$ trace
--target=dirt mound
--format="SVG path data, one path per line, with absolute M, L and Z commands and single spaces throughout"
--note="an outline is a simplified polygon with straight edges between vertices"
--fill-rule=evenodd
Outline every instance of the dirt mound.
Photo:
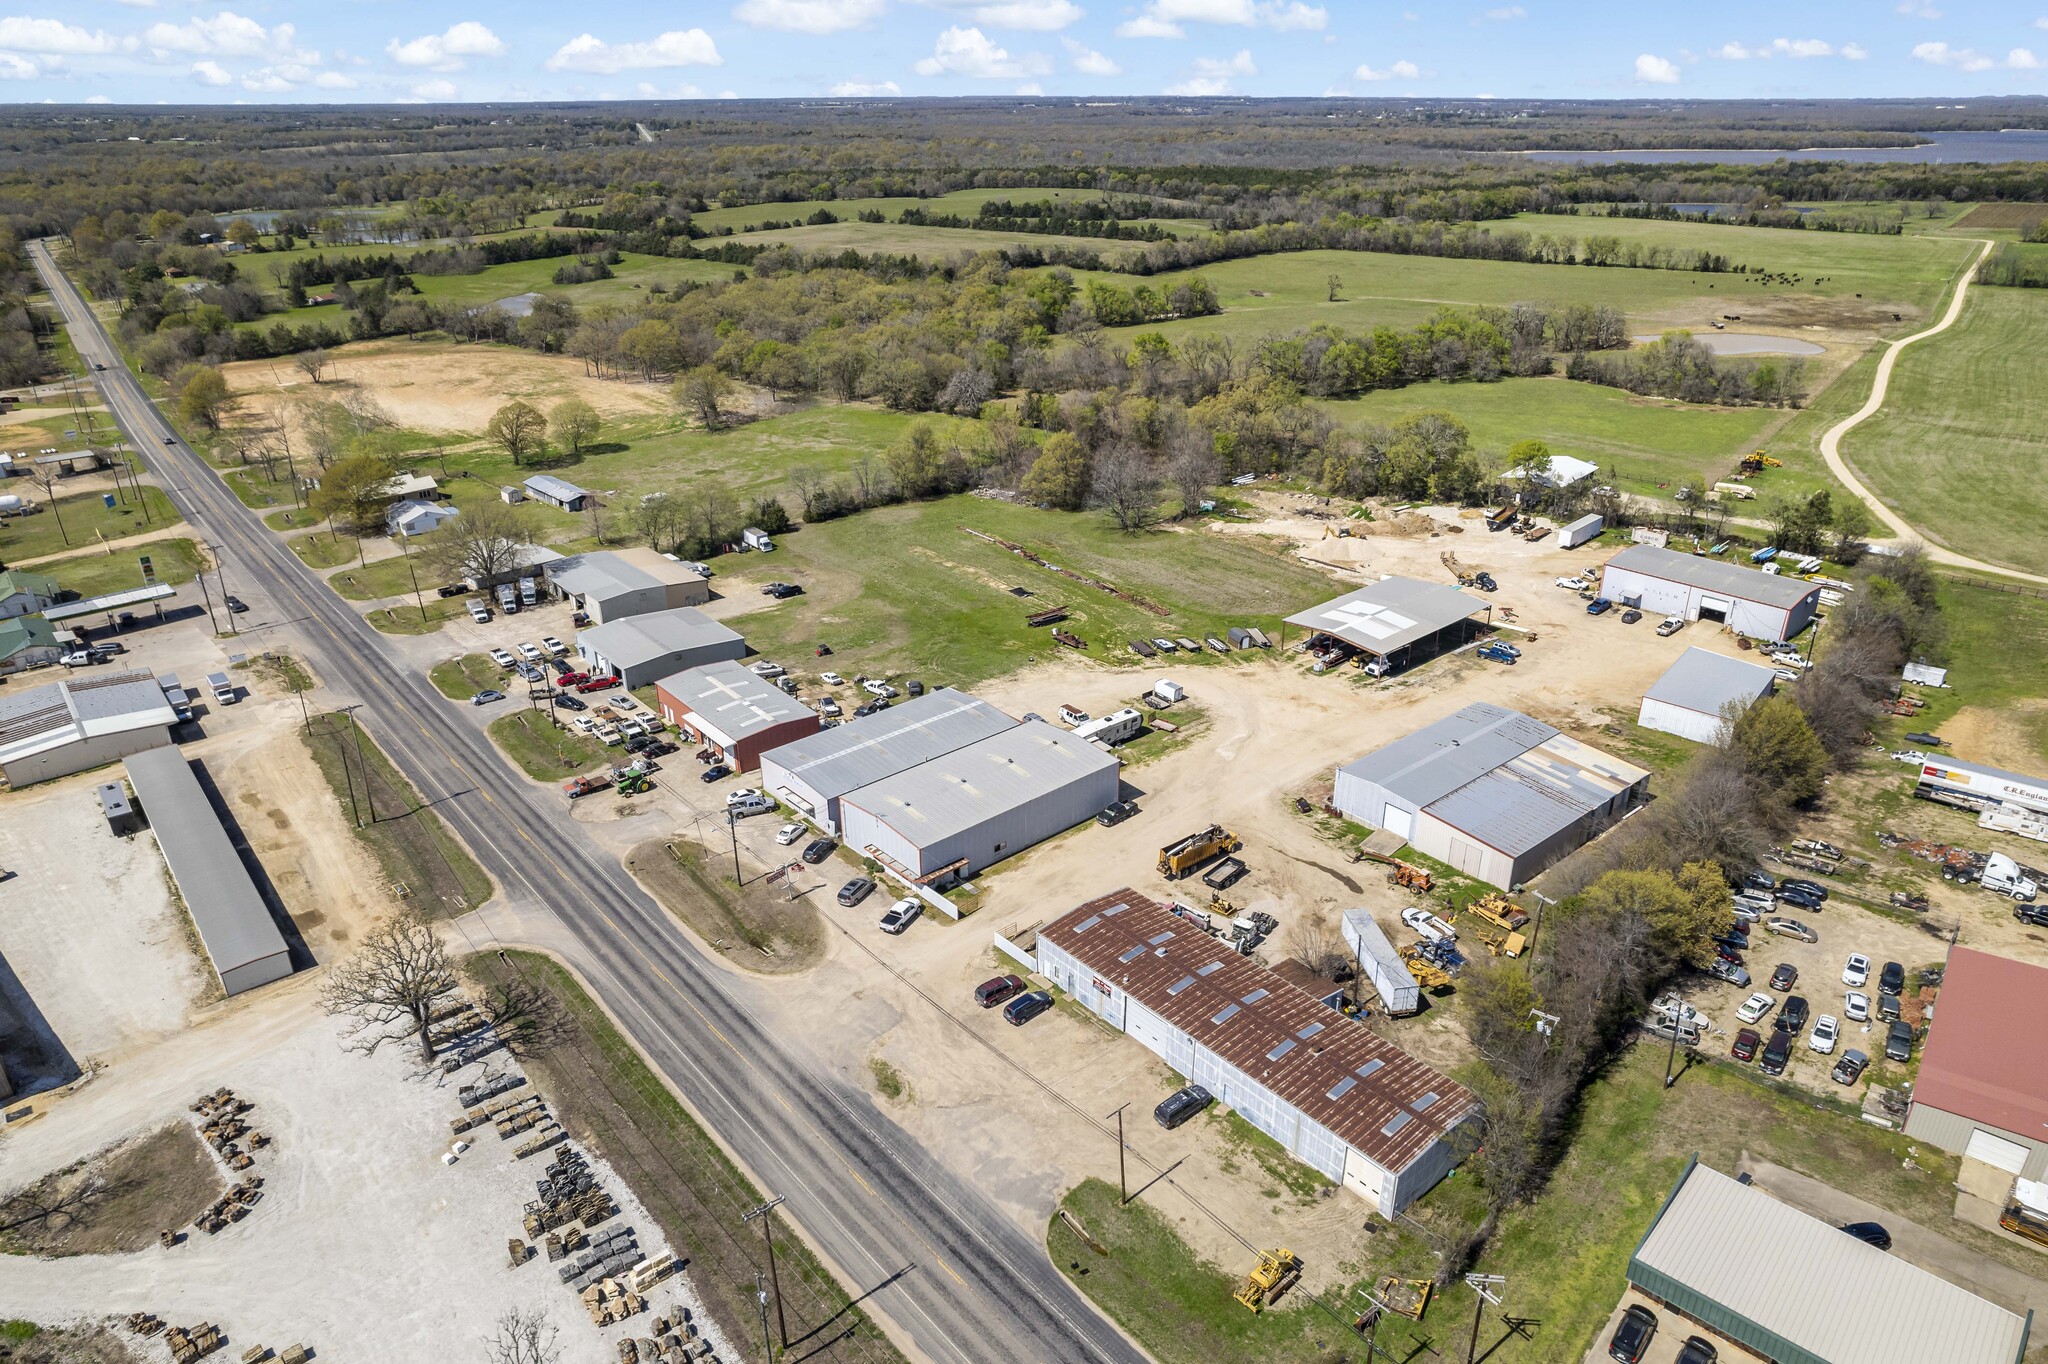
M 1353 533 L 1402 538 L 1417 538 L 1440 532 L 1443 528 L 1435 519 L 1425 514 L 1411 511 L 1392 515 L 1353 526 Z

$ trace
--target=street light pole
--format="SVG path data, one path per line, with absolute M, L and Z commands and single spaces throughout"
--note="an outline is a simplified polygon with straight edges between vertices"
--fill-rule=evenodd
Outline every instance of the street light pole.
M 214 556 L 216 564 L 216 574 L 219 587 L 222 594 L 222 604 L 225 612 L 229 617 L 230 634 L 239 635 L 238 627 L 234 619 L 235 614 L 230 603 L 230 596 L 225 585 L 223 547 L 209 542 L 205 546 Z
M 1537 941 L 1546 908 L 1554 907 L 1555 902 L 1541 892 L 1532 890 L 1530 894 L 1538 903 L 1538 910 L 1532 927 L 1528 945 L 1528 954 L 1533 965 Z

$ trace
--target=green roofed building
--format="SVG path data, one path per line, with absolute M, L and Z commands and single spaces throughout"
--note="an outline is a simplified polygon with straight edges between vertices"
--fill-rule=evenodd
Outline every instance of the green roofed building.
M 1724 1361 L 1733 1354 L 1728 1345 L 1775 1364 L 2018 1364 L 2026 1354 L 2032 1314 L 2019 1315 L 1784 1203 L 1762 1190 L 1699 1164 L 1696 1157 L 1679 1179 L 1627 1266 L 1627 1282 L 1659 1313 L 1659 1335 L 1705 1334 L 1721 1344 Z
M 0 620 L 39 613 L 57 601 L 62 589 L 55 579 L 28 571 L 13 569 L 0 572 Z
M 56 640 L 53 626 L 39 616 L 19 616 L 0 620 L 0 675 L 54 662 L 63 651 Z

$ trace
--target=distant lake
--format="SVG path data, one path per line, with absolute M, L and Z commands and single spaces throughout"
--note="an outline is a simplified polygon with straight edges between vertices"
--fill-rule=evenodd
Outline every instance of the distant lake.
M 1538 151 L 1522 154 L 1530 159 L 1573 164 L 1688 163 L 1767 164 L 1778 159 L 1880 163 L 1935 163 L 2048 161 L 2048 130 L 2008 130 L 1993 132 L 1922 134 L 1934 140 L 1916 147 L 1831 149 L 1823 147 L 1778 150 L 1656 149 L 1613 151 Z

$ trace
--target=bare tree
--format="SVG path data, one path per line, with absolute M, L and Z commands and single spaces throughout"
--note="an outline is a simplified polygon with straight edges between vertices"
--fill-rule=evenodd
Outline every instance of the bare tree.
M 321 382 L 322 375 L 328 366 L 329 360 L 324 348 L 316 347 L 300 352 L 294 358 L 294 364 L 316 385 Z
M 804 520 L 813 520 L 824 487 L 824 476 L 817 467 L 807 464 L 800 464 L 791 467 L 788 473 L 788 482 L 797 495 L 803 508 Z
M 1349 962 L 1350 958 L 1339 935 L 1326 919 L 1311 913 L 1295 916 L 1289 932 L 1288 947 L 1292 955 L 1322 978 L 1332 978 Z
M 439 936 L 420 914 L 408 910 L 375 927 L 352 956 L 332 968 L 322 988 L 322 1004 L 329 1015 L 350 1019 L 346 1045 L 368 1055 L 387 1042 L 416 1040 L 422 1064 L 431 1064 L 435 1054 L 430 1025 L 437 1002 L 457 988 L 457 976 Z
M 682 541 L 687 532 L 692 512 L 684 500 L 673 494 L 663 492 L 648 495 L 639 504 L 634 515 L 634 527 L 650 546 L 658 551 L 667 552 Z
M 1129 532 L 1145 528 L 1157 520 L 1160 482 L 1149 458 L 1134 447 L 1119 444 L 1095 460 L 1090 496 L 1095 504 L 1108 510 L 1120 529 Z
M 1182 517 L 1198 514 L 1207 491 L 1221 479 L 1221 465 L 1214 451 L 1213 439 L 1204 432 L 1192 428 L 1176 436 L 1167 467 L 1167 474 L 1180 498 Z
M 526 548 L 532 543 L 533 531 L 527 519 L 512 507 L 498 500 L 481 503 L 451 520 L 426 541 L 421 560 L 445 581 L 468 580 L 484 586 L 496 581 L 524 564 Z
M 561 1355 L 557 1329 L 545 1311 L 511 1308 L 498 1318 L 495 1335 L 485 1340 L 487 1364 L 556 1364 Z

